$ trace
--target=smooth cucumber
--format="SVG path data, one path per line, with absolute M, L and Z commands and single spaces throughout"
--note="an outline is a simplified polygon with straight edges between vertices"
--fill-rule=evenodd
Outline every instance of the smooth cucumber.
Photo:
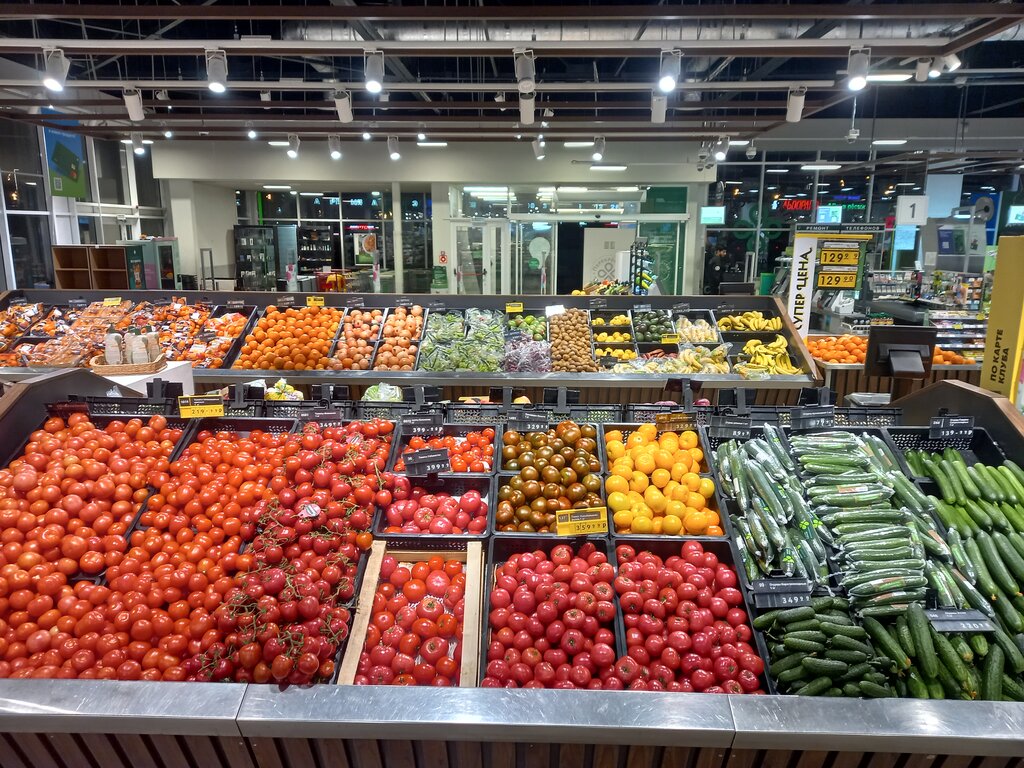
M 996 585 L 994 580 L 988 569 L 976 539 L 970 539 L 965 542 L 964 547 L 967 554 L 970 558 L 976 572 L 976 583 L 979 590 L 991 600 L 995 599 L 996 589 Z
M 1001 648 L 997 644 L 985 658 L 982 669 L 981 682 L 981 698 L 990 701 L 1001 701 L 1003 693 L 1003 681 L 1005 661 L 1005 656 Z
M 1000 556 L 993 539 L 989 534 L 984 532 L 978 535 L 977 544 L 990 574 L 998 586 L 1011 596 L 1021 594 L 1019 586 Z
M 908 609 L 906 617 L 917 654 L 915 658 L 918 665 L 928 678 L 934 678 L 938 672 L 937 668 L 938 660 L 933 642 L 929 633 L 930 625 L 923 608 L 919 603 L 912 603 Z

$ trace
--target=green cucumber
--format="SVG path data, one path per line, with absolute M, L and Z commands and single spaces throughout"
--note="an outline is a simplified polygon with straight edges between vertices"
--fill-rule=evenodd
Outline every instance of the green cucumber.
M 968 639 L 969 644 L 977 657 L 984 657 L 988 653 L 990 646 L 985 636 L 979 632 L 970 636 Z
M 1017 480 L 1019 485 L 1024 486 L 1024 470 L 1015 462 L 1011 460 L 1007 460 L 1003 464 L 1013 475 Z
M 812 620 L 794 622 L 786 626 L 786 631 L 792 631 L 796 632 L 801 631 L 816 631 L 820 629 L 821 623 L 816 619 L 810 619 Z
M 943 501 L 947 504 L 952 505 L 957 504 L 958 499 L 954 487 L 949 478 L 942 469 L 937 462 L 933 461 L 925 456 L 922 460 L 928 476 L 935 480 L 939 487 L 939 491 Z
M 859 640 L 866 640 L 868 636 L 866 631 L 861 627 L 853 625 L 843 625 L 834 623 L 823 619 L 820 623 L 819 630 L 829 637 L 844 636 Z
M 815 609 L 811 606 L 800 606 L 800 607 L 779 611 L 775 618 L 778 621 L 783 624 L 789 624 L 799 621 L 805 621 L 816 618 Z
M 926 680 L 924 682 L 927 687 L 929 696 L 930 699 L 939 700 L 946 699 L 944 689 L 937 679 Z
M 1007 501 L 1012 505 L 1018 504 L 1024 502 L 1024 487 L 1018 481 L 1015 475 L 1004 464 L 995 469 L 996 474 L 1002 483 L 1004 488 L 1012 492 L 1012 497 L 1008 492 L 1007 497 Z M 1014 498 L 1018 499 L 1015 501 L 1011 500 Z
M 967 472 L 966 466 L 962 463 L 958 461 L 949 463 L 950 470 L 955 473 L 957 481 L 963 490 L 965 497 L 972 499 L 977 499 L 981 497 L 981 492 Z
M 1012 701 L 1024 702 L 1024 688 L 1019 679 L 1012 677 L 1004 672 L 1002 679 L 1002 692 L 1005 697 L 1009 697 Z
M 997 644 L 1003 651 L 1006 658 L 1006 662 L 1013 671 L 1015 673 L 1019 675 L 1024 672 L 1024 655 L 1015 643 L 1013 638 L 1000 628 L 996 627 L 993 634 L 993 638 L 996 642 L 990 647 L 994 648 Z
M 896 627 L 895 636 L 901 647 L 906 654 L 912 658 L 916 658 L 916 650 L 913 641 L 913 637 L 910 631 L 906 616 L 899 616 L 896 620 Z
M 762 614 L 755 618 L 752 623 L 754 628 L 763 631 L 769 629 L 777 620 L 779 616 L 783 611 L 780 609 L 775 609 Z
M 863 680 L 859 684 L 860 691 L 865 696 L 871 698 L 885 698 L 892 697 L 892 691 L 888 688 L 871 681 Z
M 974 655 L 973 651 L 965 639 L 960 635 L 951 635 L 949 638 L 951 644 L 962 660 L 968 664 L 973 663 L 974 659 Z
M 838 682 L 857 681 L 873 671 L 872 664 L 865 662 L 850 665 L 846 674 L 841 677 Z M 832 650 L 826 653 L 833 653 Z M 853 652 L 844 652 L 848 654 Z
M 1017 633 L 1024 632 L 1024 620 L 1014 606 L 1011 601 L 1001 590 L 997 588 L 995 598 L 992 602 L 994 608 L 997 614 L 1008 630 L 1015 634 Z
M 847 672 L 849 668 L 849 664 L 842 661 L 825 658 L 818 658 L 809 656 L 801 661 L 802 666 L 811 673 L 815 675 L 825 675 L 831 678 L 835 678 L 840 677 Z
M 848 593 L 852 597 L 865 599 L 897 590 L 916 589 L 927 585 L 928 581 L 925 577 L 917 576 L 913 577 L 894 577 L 877 579 L 849 588 Z
M 970 581 L 974 582 L 977 576 L 973 564 L 968 557 L 964 549 L 962 540 L 958 531 L 956 528 L 950 528 L 947 536 L 954 563 L 967 577 Z
M 806 679 L 809 677 L 809 673 L 805 670 L 802 665 L 788 669 L 780 673 L 776 677 L 779 683 L 794 683 L 799 680 Z
M 842 635 L 837 635 L 831 638 L 831 648 L 838 650 L 858 651 L 868 656 L 873 655 L 873 650 L 871 646 L 865 642 L 849 637 Z
M 1019 532 L 1024 531 L 1024 512 L 1021 511 L 1020 505 L 1014 506 L 1004 503 L 999 506 L 1001 511 L 1007 519 L 1013 532 Z
M 783 644 L 786 649 L 790 651 L 797 651 L 809 653 L 823 653 L 825 650 L 825 645 L 822 643 L 787 636 L 783 638 Z
M 922 606 L 917 603 L 912 603 L 908 609 L 906 618 L 913 638 L 914 646 L 917 652 L 916 659 L 918 665 L 928 678 L 936 677 L 938 660 L 934 646 L 929 632 L 930 624 Z
M 941 459 L 937 464 L 938 468 L 945 474 L 958 504 L 963 505 L 967 502 L 968 497 L 964 490 L 956 469 L 951 461 L 947 459 Z
M 865 629 L 879 649 L 895 663 L 898 668 L 907 669 L 911 666 L 911 661 L 899 644 L 878 620 L 870 616 L 864 616 L 862 622 Z
M 822 676 L 810 682 L 806 685 L 802 687 L 797 691 L 797 695 L 804 696 L 816 696 L 826 693 L 832 686 L 832 679 L 827 676 Z
M 980 492 L 981 497 L 990 502 L 996 503 L 1001 500 L 1000 495 L 996 490 L 979 471 L 977 466 L 966 467 L 966 474 Z
M 1013 487 L 1002 473 L 1000 473 L 996 467 L 989 466 L 985 466 L 984 469 L 987 475 L 991 480 L 1002 492 L 1007 503 L 1016 504 L 1021 501 Z
M 976 503 L 988 514 L 992 521 L 994 528 L 1009 532 L 1012 528 L 1007 518 L 998 505 L 982 500 L 977 500 Z
M 866 654 L 860 651 L 856 651 L 833 649 L 825 652 L 825 659 L 840 661 L 852 665 L 860 664 L 867 661 L 870 657 Z
M 834 598 L 830 596 L 823 596 L 819 597 L 815 597 L 811 599 L 811 606 L 816 612 L 823 612 L 832 609 L 834 604 Z
M 1016 578 L 1024 581 L 1024 559 L 1013 546 L 1008 538 L 1002 533 L 997 532 L 991 537 L 1001 561 L 1012 573 Z
M 976 524 L 979 529 L 987 531 L 993 529 L 994 523 L 991 517 L 982 505 L 973 500 L 967 500 L 964 504 L 960 505 Z
M 807 654 L 798 652 L 790 654 L 779 659 L 771 664 L 769 668 L 769 672 L 773 677 L 777 678 L 781 673 L 791 669 L 799 668 L 803 659 L 807 657 Z
M 942 577 L 939 569 L 935 562 L 930 561 L 925 564 L 925 573 L 928 583 L 936 590 L 939 607 L 950 608 L 956 608 L 956 603 L 953 594 Z
M 1017 532 L 1012 532 L 1007 534 L 1007 538 L 1021 556 L 1024 557 L 1024 536 Z
M 995 599 L 997 589 L 978 544 L 975 539 L 970 539 L 965 542 L 964 548 L 971 561 L 974 566 L 976 573 L 976 583 L 978 588 L 987 598 L 991 600 Z
M 1017 595 L 1021 594 L 1019 586 L 1002 560 L 991 536 L 984 532 L 979 535 L 977 540 L 978 546 L 991 575 L 998 586 L 1010 595 Z
M 969 580 L 959 571 L 955 569 L 947 569 L 948 573 L 971 607 L 984 613 L 991 618 L 995 618 L 995 612 L 989 600 L 977 590 Z
M 931 659 L 936 663 L 935 671 L 938 675 L 938 662 L 941 661 L 960 685 L 963 690 L 968 690 L 965 686 L 969 685 L 970 677 L 968 670 L 946 637 L 929 625 L 928 630 L 929 640 L 934 651 Z
M 958 698 L 963 691 L 960 682 L 954 678 L 952 674 L 944 664 L 940 663 L 938 667 L 938 673 L 936 678 L 942 687 L 947 698 Z
M 801 631 L 789 631 L 787 629 L 783 639 L 788 638 L 793 638 L 805 641 L 809 641 L 823 644 L 827 642 L 828 638 L 823 632 L 815 630 Z
M 912 698 L 921 699 L 930 699 L 927 687 L 917 669 L 911 667 L 906 674 L 906 682 L 909 694 Z
M 1005 656 L 1001 648 L 997 644 L 985 658 L 982 670 L 981 687 L 981 698 L 990 701 L 1002 701 L 1002 684 L 1004 672 Z
M 924 587 L 910 591 L 900 590 L 886 593 L 870 598 L 864 599 L 860 610 L 872 607 L 889 606 L 899 604 L 905 604 L 916 601 L 923 601 L 928 591 Z
M 840 625 L 848 627 L 854 626 L 854 622 L 847 614 L 842 611 L 836 610 L 829 610 L 821 613 L 819 617 L 821 622 L 826 622 L 833 625 Z

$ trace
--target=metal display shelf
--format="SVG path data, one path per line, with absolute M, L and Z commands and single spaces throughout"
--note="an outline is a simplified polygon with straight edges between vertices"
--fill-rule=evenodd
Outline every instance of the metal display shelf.
M 668 381 L 686 378 L 709 389 L 741 387 L 752 389 L 797 389 L 821 384 L 820 374 L 802 339 L 777 298 L 768 296 L 656 296 L 506 296 L 498 295 L 456 296 L 330 293 L 322 293 L 327 307 L 348 307 L 362 304 L 368 307 L 391 308 L 411 299 L 426 305 L 440 301 L 453 310 L 475 307 L 503 311 L 508 303 L 521 302 L 530 307 L 561 306 L 572 308 L 625 311 L 639 304 L 648 304 L 654 309 L 672 310 L 676 305 L 687 304 L 691 310 L 727 312 L 759 311 L 783 317 L 783 329 L 778 332 L 788 340 L 796 365 L 805 373 L 801 375 L 775 376 L 761 380 L 748 380 L 737 374 L 617 374 L 609 372 L 587 373 L 505 373 L 394 371 L 300 371 L 231 369 L 193 369 L 196 384 L 213 385 L 263 378 L 286 378 L 294 384 L 334 383 L 360 385 L 381 382 L 409 385 L 433 385 L 449 387 L 481 387 L 511 383 L 522 387 L 570 385 L 587 389 L 629 388 L 664 389 Z M 0 296 L 0 305 L 16 297 L 49 305 L 66 303 L 72 299 L 98 300 L 115 295 L 137 301 L 158 299 L 163 293 L 151 291 L 76 291 L 31 289 L 12 291 Z M 307 293 L 174 291 L 189 301 L 206 301 L 217 305 L 239 300 L 260 310 L 284 297 L 292 297 L 296 306 L 305 306 Z M 0 368 L 0 381 L 17 381 L 64 369 L 52 368 Z

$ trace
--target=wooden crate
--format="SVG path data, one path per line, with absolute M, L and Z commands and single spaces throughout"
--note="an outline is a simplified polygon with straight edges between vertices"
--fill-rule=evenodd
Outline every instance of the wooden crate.
M 483 606 L 483 547 L 480 541 L 451 542 L 445 550 L 388 548 L 387 541 L 377 539 L 371 548 L 355 610 L 354 622 L 340 670 L 337 685 L 353 684 L 372 613 L 373 598 L 379 582 L 382 562 L 386 553 L 394 556 L 400 563 L 425 561 L 434 556 L 440 555 L 446 559 L 457 560 L 465 563 L 466 583 L 465 587 L 460 687 L 476 687 L 478 680 L 482 626 L 481 621 Z

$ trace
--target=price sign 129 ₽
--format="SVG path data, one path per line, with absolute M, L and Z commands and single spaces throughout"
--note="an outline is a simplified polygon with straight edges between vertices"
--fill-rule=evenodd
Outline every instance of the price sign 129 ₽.
M 822 249 L 819 254 L 819 264 L 826 266 L 855 266 L 859 263 L 860 255 L 859 249 L 838 250 L 836 249 Z
M 857 284 L 857 271 L 850 271 L 848 272 L 820 272 L 817 276 L 816 287 L 827 289 L 855 289 Z

